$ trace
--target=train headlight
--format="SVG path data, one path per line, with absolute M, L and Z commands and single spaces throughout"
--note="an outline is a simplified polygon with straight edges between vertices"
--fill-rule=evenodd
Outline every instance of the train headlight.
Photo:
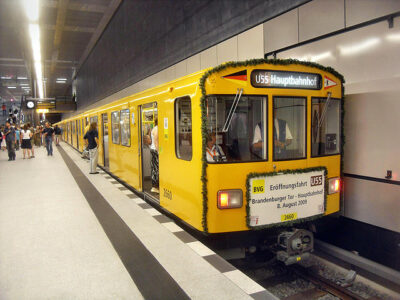
M 338 178 L 333 178 L 329 179 L 329 185 L 328 194 L 332 194 L 337 193 L 340 191 L 340 178 L 336 177 Z
M 222 190 L 218 191 L 217 199 L 218 201 L 218 208 L 221 209 L 238 208 L 242 207 L 243 201 L 243 195 L 242 190 L 236 189 L 238 190 Z

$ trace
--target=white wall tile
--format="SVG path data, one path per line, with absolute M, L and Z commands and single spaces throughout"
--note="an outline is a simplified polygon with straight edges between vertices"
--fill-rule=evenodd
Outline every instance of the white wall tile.
M 383 16 L 396 12 L 400 11 L 400 1 L 398 0 L 345 0 L 346 10 L 346 25 L 347 27 L 351 26 Z
M 217 60 L 218 64 L 220 64 L 229 61 L 237 61 L 238 59 L 238 36 L 229 39 L 217 45 Z
M 264 23 L 264 46 L 265 54 L 288 46 L 293 45 L 298 43 L 298 9 L 294 9 L 280 16 L 268 21 Z
M 166 82 L 171 81 L 177 78 L 176 75 L 176 65 L 174 65 L 170 67 L 165 70 L 166 74 Z
M 201 70 L 200 58 L 200 54 L 197 54 L 192 56 L 187 59 L 187 74 L 190 74 L 198 71 Z
M 187 60 L 183 60 L 175 65 L 175 72 L 176 78 L 182 77 L 188 74 L 187 69 Z
M 217 47 L 215 46 L 205 50 L 200 53 L 200 69 L 205 69 L 207 68 L 216 66 L 218 64 L 217 59 Z
M 243 60 L 257 58 L 264 58 L 264 38 L 263 34 L 264 30 L 263 28 L 263 24 L 261 24 L 244 32 L 238 35 L 238 60 Z
M 315 0 L 299 7 L 299 41 L 301 42 L 307 40 L 345 28 L 344 27 L 344 0 Z
M 344 205 L 344 212 L 346 217 L 358 220 L 370 224 L 388 229 L 393 231 L 400 232 L 400 219 L 398 216 L 400 187 L 397 185 L 368 181 L 345 177 L 344 184 L 345 188 Z

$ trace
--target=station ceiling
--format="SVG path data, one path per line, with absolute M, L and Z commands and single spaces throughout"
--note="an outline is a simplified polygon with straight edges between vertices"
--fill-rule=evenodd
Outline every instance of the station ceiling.
M 40 42 L 45 89 L 44 96 L 48 98 L 72 95 L 71 80 L 74 74 L 87 57 L 122 0 L 39 0 L 40 6 L 39 14 Z M 0 0 L 0 95 L 4 101 L 19 101 L 22 95 L 33 95 L 33 81 L 35 74 L 33 67 L 33 56 L 29 33 L 28 20 L 25 14 L 22 0 Z M 65 83 L 56 83 L 59 78 L 67 79 Z

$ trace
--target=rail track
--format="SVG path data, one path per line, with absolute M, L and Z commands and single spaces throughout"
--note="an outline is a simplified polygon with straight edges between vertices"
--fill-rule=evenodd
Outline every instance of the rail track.
M 371 300 L 382 299 L 386 300 L 399 299 L 395 293 L 386 293 L 380 289 L 358 281 L 347 281 L 343 280 L 346 276 L 345 270 L 340 272 L 334 267 L 331 266 L 332 262 L 326 262 L 315 255 L 312 255 L 310 260 L 302 264 L 287 266 L 280 262 L 274 259 L 273 254 L 265 252 L 249 258 L 229 261 L 248 276 L 254 280 L 277 297 L 277 299 L 292 300 L 314 299 L 323 300 L 338 299 Z

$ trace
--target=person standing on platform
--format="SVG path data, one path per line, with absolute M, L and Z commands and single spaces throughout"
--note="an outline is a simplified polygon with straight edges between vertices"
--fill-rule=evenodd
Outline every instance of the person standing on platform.
M 85 144 L 88 149 L 89 149 L 90 167 L 90 174 L 98 174 L 97 170 L 98 152 L 99 143 L 98 138 L 97 124 L 96 122 L 92 122 L 89 129 L 84 136 Z
M 158 193 L 159 193 L 159 162 L 158 151 L 159 147 L 158 138 L 158 118 L 156 117 L 154 121 L 154 123 L 155 127 L 152 129 L 151 133 L 151 137 L 152 143 L 150 147 L 151 157 L 151 173 L 152 185 L 151 192 Z
M 45 129 L 43 129 L 43 133 L 42 131 L 45 140 L 47 152 L 48 156 L 53 156 L 53 147 L 52 145 L 54 133 L 54 129 L 51 127 L 49 122 L 46 122 L 45 125 Z
M 10 161 L 15 160 L 16 156 L 15 151 L 15 145 L 16 137 L 14 128 L 12 128 L 10 122 L 6 122 L 6 127 L 4 131 L 4 135 L 6 136 L 6 143 L 8 152 L 9 160 Z
M 39 125 L 38 127 L 37 125 L 36 128 L 34 131 L 34 136 L 33 141 L 34 139 L 34 145 L 38 147 L 42 146 L 41 145 L 40 129 Z
M 86 146 L 83 150 L 81 156 L 83 158 L 89 158 L 89 148 Z M 87 123 L 87 125 L 84 129 L 84 137 L 86 134 L 90 129 L 90 123 Z
M 4 151 L 3 145 L 5 144 L 5 138 L 4 140 L 4 144 L 3 141 L 3 129 L 4 128 L 0 127 L 0 150 Z
M 59 143 L 61 134 L 61 130 L 58 126 L 57 124 L 54 129 L 55 133 L 55 142 L 56 146 L 59 146 Z
M 31 149 L 32 153 L 31 158 L 32 158 L 36 157 L 34 155 L 34 139 L 35 129 L 29 122 L 27 125 L 29 130 L 30 130 L 32 135 L 31 136 L 30 143 L 31 141 Z
M 25 160 L 26 152 L 28 152 L 28 158 L 32 158 L 31 151 L 32 147 L 31 140 L 32 135 L 33 135 L 28 126 L 28 124 L 25 124 L 22 131 L 21 132 L 21 147 L 23 150 L 23 160 L 24 158 Z
M 15 150 L 18 151 L 19 151 L 20 141 L 20 130 L 19 126 L 16 126 L 14 127 L 16 135 L 16 139 Z
M 2 116 L 7 116 L 6 106 L 4 102 L 2 105 Z

